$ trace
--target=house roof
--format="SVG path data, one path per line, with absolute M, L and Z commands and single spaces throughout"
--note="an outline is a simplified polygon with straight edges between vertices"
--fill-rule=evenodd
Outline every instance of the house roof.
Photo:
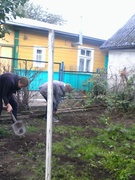
M 56 25 L 43 22 L 35 20 L 30 19 L 22 18 L 17 17 L 16 19 L 11 19 L 7 21 L 6 22 L 7 25 L 11 25 L 17 28 L 18 27 L 31 29 L 41 31 L 48 32 L 48 31 L 53 29 L 57 37 L 58 36 L 59 36 L 67 38 L 74 39 L 74 41 L 78 40 L 79 35 L 79 31 L 77 32 L 76 32 L 72 30 L 64 28 L 66 27 Z M 85 35 L 83 35 L 83 42 L 85 43 L 89 43 L 95 45 L 101 46 L 105 41 L 105 40 L 97 38 L 92 37 Z
M 127 22 L 123 27 L 118 30 L 115 34 L 101 45 L 100 48 L 103 49 L 111 50 L 112 49 L 126 49 L 131 48 L 129 49 L 135 48 L 135 13 Z

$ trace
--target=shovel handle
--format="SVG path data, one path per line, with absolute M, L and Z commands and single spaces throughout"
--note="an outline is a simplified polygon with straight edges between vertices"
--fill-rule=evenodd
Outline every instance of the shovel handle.
M 10 113 L 12 118 L 14 122 L 18 122 L 17 121 L 15 117 L 12 112 L 12 110 Z

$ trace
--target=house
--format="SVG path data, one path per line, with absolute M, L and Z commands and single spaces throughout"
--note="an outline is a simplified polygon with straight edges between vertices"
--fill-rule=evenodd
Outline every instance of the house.
M 10 34 L 6 34 L 4 38 L 0 39 L 0 52 L 1 74 L 4 66 L 4 70 L 20 71 L 27 70 L 25 69 L 34 71 L 38 69 L 43 72 L 42 73 L 48 70 L 48 38 L 49 30 L 53 28 L 55 36 L 54 43 L 54 78 L 58 80 L 58 75 L 60 68 L 62 62 L 64 62 L 64 69 L 69 72 L 65 81 L 72 84 L 75 82 L 68 82 L 73 78 L 69 77 L 70 72 L 82 72 L 84 73 L 95 72 L 99 69 L 104 68 L 105 64 L 105 53 L 100 50 L 100 46 L 106 41 L 104 40 L 95 38 L 83 35 L 82 39 L 80 41 L 80 37 L 79 33 L 74 32 L 66 30 L 62 27 L 34 20 L 22 18 L 13 19 L 6 22 L 6 26 L 7 24 L 10 29 Z M 40 84 L 47 80 L 47 76 L 43 76 L 39 78 L 41 79 Z M 75 83 L 73 86 L 76 87 Z
M 115 34 L 101 45 L 100 48 L 102 50 L 107 54 L 106 62 L 108 71 L 109 78 L 113 81 L 113 80 L 118 82 L 116 83 L 120 83 L 122 76 L 123 71 L 128 77 L 135 73 L 135 15 L 133 15 L 127 22 L 124 26 L 119 29 Z

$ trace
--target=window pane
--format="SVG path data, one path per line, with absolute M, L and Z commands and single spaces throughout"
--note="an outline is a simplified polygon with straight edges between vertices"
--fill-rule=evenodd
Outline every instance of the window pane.
M 42 54 L 42 50 L 37 49 L 37 54 Z
M 37 61 L 41 61 L 42 59 L 42 50 L 37 49 L 39 50 L 37 50 L 36 59 Z
M 45 65 L 45 61 L 44 63 L 45 57 L 45 50 L 46 49 L 42 48 L 35 47 L 34 50 L 34 59 L 33 57 L 34 61 L 34 64 L 33 62 L 34 67 L 44 67 Z M 41 62 L 36 62 L 39 61 Z
M 85 55 L 85 50 L 81 50 L 81 55 Z
M 90 72 L 91 67 L 92 55 L 93 50 L 89 49 L 91 48 L 85 47 L 84 48 L 82 47 L 80 48 L 83 48 L 79 50 L 79 65 L 78 70 L 81 71 Z
M 90 71 L 90 60 L 88 59 L 87 58 L 86 63 L 85 71 L 88 72 Z
M 35 60 L 40 61 L 42 60 L 42 55 L 38 54 L 37 55 L 37 59 Z
M 80 59 L 79 67 L 79 71 L 84 71 L 84 59 Z
M 91 55 L 91 51 L 87 50 L 86 52 L 86 56 L 90 57 Z

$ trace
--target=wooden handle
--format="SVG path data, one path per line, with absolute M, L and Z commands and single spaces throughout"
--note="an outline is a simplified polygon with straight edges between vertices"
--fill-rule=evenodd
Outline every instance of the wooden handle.
M 14 122 L 18 122 L 17 121 L 15 117 L 12 112 L 12 110 L 10 113 L 12 118 Z

